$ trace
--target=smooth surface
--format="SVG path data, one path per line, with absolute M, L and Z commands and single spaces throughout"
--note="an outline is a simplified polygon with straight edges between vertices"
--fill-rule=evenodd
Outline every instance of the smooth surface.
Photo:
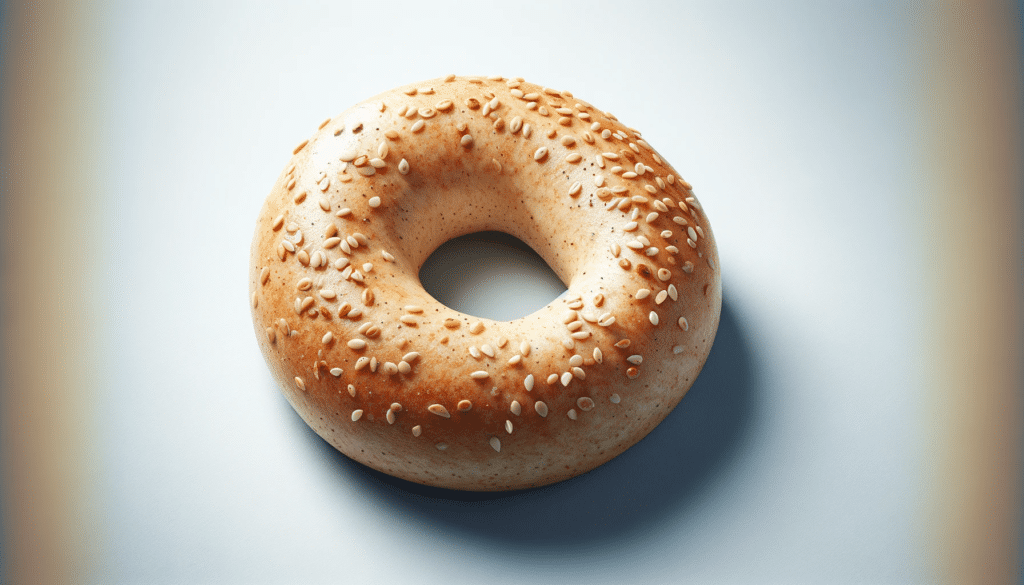
M 932 251 L 937 229 L 923 213 L 934 197 L 921 153 L 919 8 L 902 5 L 631 3 L 473 5 L 291 2 L 258 7 L 242 2 L 97 3 L 79 29 L 97 49 L 84 67 L 88 124 L 80 126 L 97 164 L 86 203 L 65 195 L 89 212 L 75 216 L 91 250 L 80 269 L 87 326 L 78 329 L 91 357 L 82 447 L 89 455 L 84 495 L 92 532 L 88 581 L 107 583 L 404 583 L 758 583 L 933 582 L 928 520 L 934 463 L 931 399 Z M 458 494 L 414 486 L 374 473 L 337 454 L 304 425 L 274 387 L 253 338 L 246 293 L 248 251 L 258 207 L 292 151 L 324 119 L 388 87 L 449 73 L 515 76 L 569 90 L 635 127 L 696 189 L 718 239 L 725 293 L 721 327 L 705 371 L 678 408 L 651 435 L 620 458 L 584 476 L 543 489 L 495 496 Z M 453 278 L 438 271 L 438 290 L 482 315 L 524 315 L 562 291 L 547 271 L 497 238 L 461 253 L 493 259 L 468 273 L 456 259 Z M 524 289 L 504 284 L 519 278 L 538 280 Z

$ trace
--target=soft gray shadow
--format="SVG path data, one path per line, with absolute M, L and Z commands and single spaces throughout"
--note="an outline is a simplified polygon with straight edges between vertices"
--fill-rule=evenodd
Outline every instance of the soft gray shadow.
M 693 503 L 720 471 L 733 463 L 750 426 L 754 407 L 754 355 L 727 296 L 723 304 L 720 326 L 711 353 L 695 384 L 677 407 L 653 432 L 619 457 L 586 474 L 548 487 L 504 493 L 472 493 L 428 487 L 391 477 L 350 460 L 306 428 L 304 433 L 319 459 L 329 462 L 350 486 L 384 512 L 440 530 L 478 542 L 524 551 L 583 550 L 608 542 L 623 542 L 642 532 L 653 531 L 668 518 L 676 517 Z M 297 414 L 293 420 L 305 427 Z
M 566 290 L 566 287 L 539 254 L 518 238 L 498 231 L 484 231 L 460 236 L 443 244 L 429 256 L 419 273 L 421 282 L 427 292 L 445 306 L 467 314 L 499 321 L 510 321 L 523 317 L 544 307 Z M 515 298 L 515 303 L 494 303 L 494 298 L 501 299 Z

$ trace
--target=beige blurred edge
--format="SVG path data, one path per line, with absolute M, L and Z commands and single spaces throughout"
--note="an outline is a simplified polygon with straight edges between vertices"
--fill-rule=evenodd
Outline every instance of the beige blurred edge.
M 1022 177 L 1020 17 L 1008 2 L 945 3 L 922 9 L 917 30 L 923 57 L 919 108 L 922 147 L 918 161 L 936 205 L 927 210 L 928 273 L 936 293 L 931 300 L 929 365 L 933 398 L 927 421 L 932 491 L 921 495 L 927 512 L 922 520 L 937 581 L 951 583 L 1014 583 L 1021 578 L 1022 372 Z M 3 583 L 73 583 L 93 580 L 104 526 L 92 469 L 99 459 L 92 440 L 101 422 L 91 417 L 97 375 L 90 334 L 101 317 L 85 273 L 100 236 L 82 228 L 102 187 L 90 138 L 94 134 L 97 88 L 88 74 L 100 42 L 86 2 L 3 3 L 7 31 L 2 84 L 3 154 L 0 190 L 3 227 L 3 356 L 0 435 L 2 450 Z M 65 241 L 73 233 L 78 243 L 52 255 L 53 243 Z M 77 176 L 73 186 L 60 180 Z

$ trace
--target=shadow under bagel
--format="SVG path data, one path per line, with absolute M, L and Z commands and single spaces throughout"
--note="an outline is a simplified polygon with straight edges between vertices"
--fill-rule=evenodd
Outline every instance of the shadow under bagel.
M 680 404 L 648 436 L 614 459 L 585 474 L 551 485 L 532 489 L 503 492 L 470 492 L 431 487 L 395 478 L 351 460 L 314 433 L 297 414 L 292 413 L 316 458 L 333 467 L 339 478 L 360 492 L 359 497 L 389 516 L 400 517 L 404 523 L 420 523 L 426 529 L 482 543 L 491 542 L 523 552 L 545 549 L 580 550 L 649 530 L 686 509 L 715 478 L 718 471 L 730 465 L 749 430 L 756 399 L 754 395 L 754 356 L 728 295 L 724 295 L 718 332 L 703 370 Z M 510 235 L 484 233 L 473 234 L 454 246 L 443 262 L 460 270 L 458 259 L 469 257 L 459 247 L 476 245 L 474 261 L 497 263 L 515 273 L 516 258 L 525 258 L 524 277 L 531 278 L 538 273 L 535 264 L 543 261 L 528 255 L 534 252 Z M 447 290 L 459 290 L 459 285 L 479 280 L 475 275 L 459 274 L 460 283 L 444 278 L 444 269 L 426 268 L 440 271 L 441 280 L 452 285 Z M 553 274 L 539 277 L 556 297 L 561 284 Z M 443 297 L 451 293 L 427 289 L 436 296 Z M 291 412 L 291 408 L 282 397 L 281 404 Z

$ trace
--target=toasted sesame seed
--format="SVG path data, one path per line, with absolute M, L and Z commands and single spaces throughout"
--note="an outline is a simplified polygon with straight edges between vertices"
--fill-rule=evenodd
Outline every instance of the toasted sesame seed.
M 651 292 L 650 289 L 642 288 L 637 291 L 635 295 L 634 295 L 637 300 L 642 300 L 650 296 Z
M 315 303 L 314 297 L 306 297 L 301 301 L 299 314 L 303 313 L 312 308 Z
M 665 290 L 661 290 L 657 295 L 655 301 L 658 305 L 662 304 L 667 298 L 670 294 Z
M 625 232 L 631 232 L 637 230 L 639 225 L 636 221 L 631 221 L 623 226 L 622 230 Z
M 347 346 L 351 349 L 356 350 L 361 350 L 367 348 L 367 342 L 363 340 L 359 339 L 352 339 L 347 342 Z
M 638 368 L 634 367 L 631 367 L 626 370 L 626 374 L 629 379 L 635 379 L 639 376 L 639 372 Z
M 565 159 L 566 162 L 574 164 L 580 162 L 583 156 L 576 152 L 573 152 L 566 156 Z
M 453 104 L 452 100 L 448 99 L 443 99 L 435 104 L 435 109 L 442 112 L 445 112 L 452 108 L 454 104 Z
M 406 325 L 414 326 L 418 325 L 418 321 L 414 316 L 410 315 L 404 315 L 399 318 L 400 322 Z
M 295 377 L 294 380 L 296 386 L 299 390 L 304 391 L 306 390 L 304 382 L 302 378 L 300 377 Z
M 462 136 L 460 140 L 460 144 L 465 147 L 469 147 L 473 144 L 474 140 L 472 135 L 467 134 Z
M 635 365 L 640 365 L 644 359 L 640 354 L 635 354 L 627 357 L 627 361 Z
M 472 401 L 463 399 L 457 403 L 457 410 L 461 412 L 466 412 L 472 409 Z
M 546 381 L 549 385 L 553 384 L 557 382 L 559 378 L 559 374 L 553 373 L 547 377 Z
M 510 406 L 510 410 L 514 415 L 519 416 L 521 415 L 521 404 L 517 401 L 513 400 Z
M 566 325 L 567 329 L 571 332 L 577 331 L 584 325 L 583 321 L 576 320 Z
M 396 417 L 394 413 L 394 411 L 389 409 L 385 413 L 385 417 L 389 425 L 390 424 L 394 424 Z
M 358 421 L 362 416 L 363 414 L 363 410 L 361 409 L 357 409 L 352 412 L 351 416 L 351 420 L 354 422 Z
M 528 357 L 530 354 L 531 347 L 529 343 L 525 341 L 521 341 L 519 345 L 519 351 L 524 357 Z
M 523 122 L 521 117 L 515 116 L 510 120 L 509 124 L 509 128 L 510 132 L 514 134 L 518 132 L 522 128 Z
M 386 165 L 385 161 L 381 158 L 375 157 L 369 160 L 370 165 L 377 169 L 384 168 Z
M 688 320 L 684 317 L 680 317 L 677 322 L 680 328 L 685 331 L 688 331 L 689 327 Z
M 440 404 L 433 404 L 428 407 L 428 411 L 431 413 L 444 418 L 450 418 L 450 414 L 444 406 Z
M 480 321 L 477 321 L 470 326 L 470 333 L 474 334 L 478 334 L 482 332 L 485 328 L 484 324 Z
M 546 404 L 542 401 L 537 401 L 534 405 L 535 411 L 542 417 L 546 417 L 548 413 L 548 408 Z
M 412 428 L 412 433 L 414 437 L 418 437 L 420 436 L 422 432 L 422 427 L 419 425 L 417 425 Z
M 595 347 L 593 351 L 593 360 L 599 364 L 603 363 L 603 354 L 599 347 Z

